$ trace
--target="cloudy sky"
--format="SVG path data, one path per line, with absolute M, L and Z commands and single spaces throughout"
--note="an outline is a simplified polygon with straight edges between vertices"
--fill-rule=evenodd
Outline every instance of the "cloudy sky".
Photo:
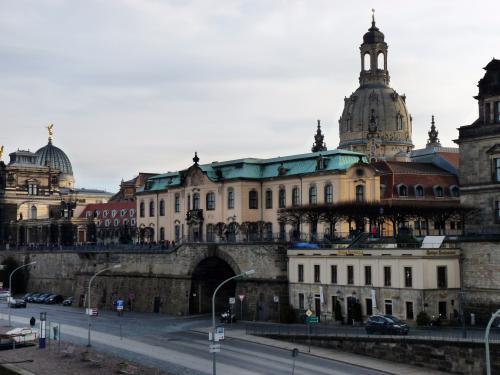
M 303 1 L 253 0 L 249 1 L 113 0 L 100 1 L 26 0 L 0 0 L 0 141 L 9 153 L 19 148 L 35 150 L 47 143 L 47 124 L 55 123 L 55 144 L 63 149 L 71 159 L 78 186 L 116 190 L 120 180 L 130 178 L 139 172 L 165 172 L 189 167 L 195 149 L 203 163 L 245 157 L 270 157 L 309 152 L 317 120 L 321 118 L 328 148 L 338 146 L 338 119 L 343 109 L 343 99 L 357 89 L 360 66 L 359 47 L 363 35 L 370 26 L 371 8 L 375 8 L 377 25 L 385 34 L 389 49 L 388 61 L 392 88 L 407 95 L 407 104 L 414 120 L 413 141 L 418 148 L 425 145 L 431 115 L 435 114 L 442 144 L 452 147 L 457 127 L 475 121 L 477 82 L 484 74 L 482 68 L 495 56 L 500 59 L 499 1 L 359 1 L 313 0 Z

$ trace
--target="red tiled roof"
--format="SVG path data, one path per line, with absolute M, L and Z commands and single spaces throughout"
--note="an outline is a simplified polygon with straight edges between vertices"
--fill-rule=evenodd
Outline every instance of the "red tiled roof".
M 131 220 L 136 218 L 136 203 L 129 201 L 116 201 L 112 202 L 95 204 L 88 204 L 80 215 L 80 218 L 97 219 L 97 224 L 100 228 L 106 226 L 106 221 L 109 220 L 108 225 L 107 226 L 111 227 L 123 225 L 127 223 L 132 226 Z

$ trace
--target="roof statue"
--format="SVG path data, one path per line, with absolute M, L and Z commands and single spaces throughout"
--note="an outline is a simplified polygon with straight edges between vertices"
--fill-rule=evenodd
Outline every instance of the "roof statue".
M 195 155 L 192 160 L 193 160 L 194 164 L 197 165 L 198 165 L 199 160 L 200 160 L 198 156 L 197 157 L 197 153 L 195 150 Z
M 50 124 L 50 125 L 46 127 L 48 131 L 48 140 L 50 144 L 52 142 L 53 134 L 53 129 L 54 125 L 52 124 Z
M 315 142 L 312 147 L 311 151 L 313 152 L 326 151 L 327 149 L 326 145 L 324 141 L 324 136 L 322 133 L 321 129 L 320 120 L 317 120 L 317 131 L 314 137 L 315 141 Z
M 4 148 L 3 144 L 0 148 L 0 159 L 1 161 L 4 152 Z
M 431 124 L 431 129 L 428 133 L 429 138 L 427 142 L 426 148 L 435 147 L 441 147 L 441 145 L 438 136 L 438 132 L 436 129 L 435 124 L 434 115 L 432 115 Z

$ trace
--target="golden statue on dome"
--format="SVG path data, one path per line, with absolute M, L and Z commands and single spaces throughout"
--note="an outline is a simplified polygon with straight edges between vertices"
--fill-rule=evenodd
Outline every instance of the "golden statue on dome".
M 46 127 L 48 131 L 48 138 L 49 142 L 51 142 L 53 137 L 53 129 L 54 125 L 52 124 L 50 124 L 50 125 Z
M 3 144 L 0 148 L 0 159 L 1 161 L 4 152 L 4 148 Z

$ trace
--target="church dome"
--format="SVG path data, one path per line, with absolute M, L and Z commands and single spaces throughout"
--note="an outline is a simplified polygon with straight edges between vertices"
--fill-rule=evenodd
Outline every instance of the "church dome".
M 49 140 L 48 144 L 40 149 L 35 153 L 36 157 L 36 161 L 38 165 L 45 166 L 49 166 L 53 169 L 59 170 L 62 174 L 66 175 L 73 176 L 73 172 L 71 163 L 67 155 L 59 148 L 53 145 L 51 140 Z
M 361 68 L 359 80 L 360 86 L 349 98 L 345 98 L 343 111 L 339 123 L 339 133 L 340 139 L 339 148 L 366 153 L 370 159 L 394 159 L 398 154 L 410 152 L 413 147 L 411 138 L 412 130 L 412 119 L 406 106 L 406 95 L 400 95 L 393 89 L 389 85 L 390 78 L 387 66 L 387 55 L 388 47 L 384 40 L 384 35 L 375 25 L 375 21 L 373 17 L 372 26 L 364 36 L 362 45 L 360 46 Z

